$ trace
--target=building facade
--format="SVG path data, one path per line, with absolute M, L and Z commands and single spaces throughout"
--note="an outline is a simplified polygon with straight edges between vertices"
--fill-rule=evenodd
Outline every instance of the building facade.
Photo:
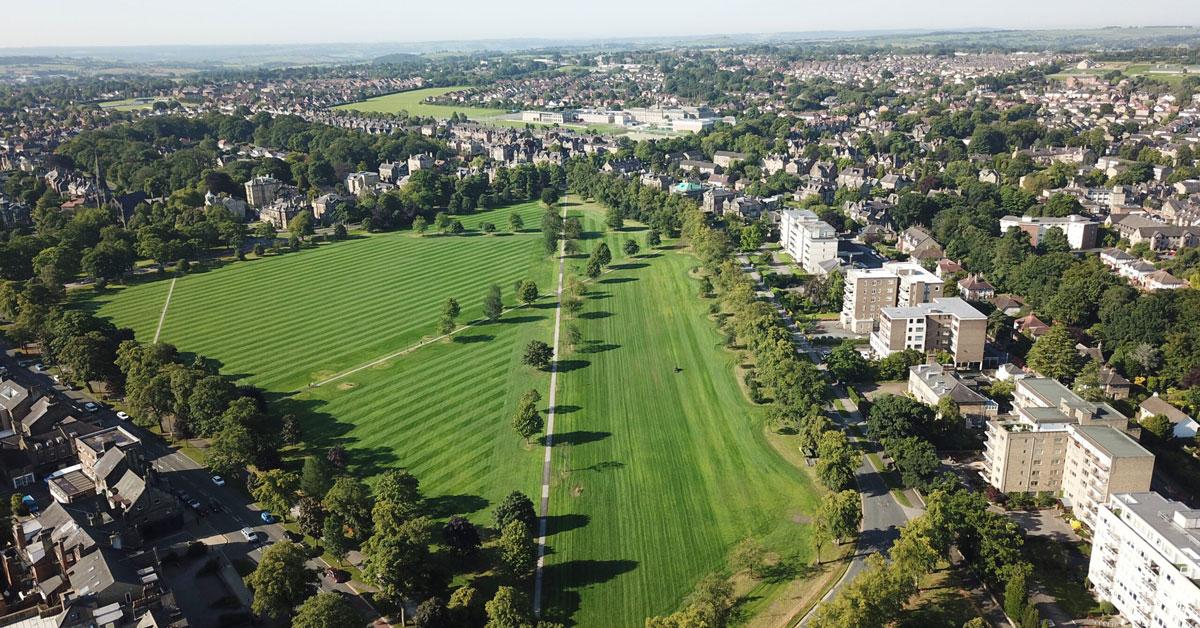
M 956 366 L 975 368 L 982 368 L 986 337 L 987 317 L 959 297 L 941 298 L 911 306 L 884 307 L 880 310 L 877 327 L 870 335 L 870 347 L 875 354 L 882 358 L 897 352 L 912 349 L 931 355 L 945 352 L 951 355 Z
M 1062 482 L 1062 502 L 1073 510 L 1074 517 L 1094 530 L 1097 510 L 1112 494 L 1149 491 L 1155 457 L 1122 431 L 1105 426 L 1069 425 L 1068 430 L 1069 440 L 1067 445 Z
M 1196 584 L 1200 576 L 1200 512 L 1153 492 L 1116 494 L 1098 509 L 1097 522 L 1090 560 L 1088 578 L 1097 597 L 1113 604 L 1125 619 L 1138 628 L 1200 626 L 1200 587 Z
M 823 272 L 821 262 L 837 259 L 838 243 L 837 233 L 831 225 L 819 219 L 814 212 L 807 210 L 782 210 L 780 214 L 780 223 L 781 243 L 784 249 L 809 274 L 819 274 Z
M 1031 245 L 1037 246 L 1048 230 L 1054 228 L 1060 229 L 1064 234 L 1073 250 L 1095 248 L 1099 225 L 1098 221 L 1078 215 L 1071 215 L 1064 217 L 1040 217 L 1026 216 L 1018 217 L 1009 215 L 1002 217 L 1000 221 L 1001 232 L 1005 232 L 1014 227 L 1029 233 Z
M 245 183 L 245 192 L 248 205 L 255 208 L 262 208 L 272 203 L 282 187 L 282 182 L 269 176 L 259 176 L 251 179 Z
M 899 306 L 913 306 L 931 301 L 942 296 L 943 281 L 916 262 L 890 262 L 877 269 L 851 269 L 846 273 L 843 307 L 839 320 L 844 328 L 855 333 L 869 333 L 876 328 L 881 310 L 885 308 Z

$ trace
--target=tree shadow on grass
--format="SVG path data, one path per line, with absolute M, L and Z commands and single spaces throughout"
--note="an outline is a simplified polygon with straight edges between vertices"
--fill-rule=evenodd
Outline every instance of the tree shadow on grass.
M 294 396 L 271 398 L 277 395 L 267 395 L 271 414 L 281 417 L 293 415 L 300 420 L 303 442 L 302 449 L 303 455 L 323 455 L 333 446 L 342 446 L 347 450 L 349 462 L 347 471 L 352 475 L 363 477 L 373 476 L 396 466 L 400 462 L 391 447 L 363 447 L 356 444 L 358 440 L 347 435 L 357 426 L 343 421 L 320 409 L 326 402 L 318 399 L 300 398 Z
M 546 316 L 532 315 L 525 315 L 523 316 L 515 316 L 498 319 L 500 323 L 514 324 L 527 323 L 545 320 Z
M 603 461 L 584 467 L 569 469 L 572 471 L 594 471 L 603 472 L 624 469 L 625 463 L 618 461 Z
M 424 503 L 427 514 L 436 519 L 445 518 L 456 515 L 463 516 L 483 510 L 489 505 L 488 500 L 476 495 L 441 495 L 425 498 Z
M 544 576 L 547 587 L 549 602 L 543 613 L 545 619 L 572 626 L 576 625 L 573 617 L 580 609 L 580 595 L 577 590 L 610 581 L 637 568 L 639 562 L 632 560 L 594 560 L 582 559 L 550 564 L 545 567 Z
M 589 320 L 593 320 L 606 318 L 612 316 L 612 312 L 602 311 L 594 311 L 590 312 L 586 312 L 579 315 L 579 318 Z
M 577 405 L 559 404 L 554 407 L 555 413 L 559 415 L 573 413 L 583 409 Z
M 638 256 L 639 259 L 653 259 L 662 257 L 662 253 L 645 253 Z
M 570 359 L 566 360 L 559 360 L 555 362 L 555 368 L 560 373 L 572 372 L 590 366 L 591 362 L 587 360 L 575 359 Z
M 613 264 L 608 267 L 613 270 L 634 270 L 648 267 L 650 264 L 638 262 L 629 262 L 631 263 Z
M 633 282 L 638 281 L 638 278 L 634 277 L 613 277 L 604 279 L 598 281 L 598 283 L 603 284 L 617 284 Z
M 587 344 L 579 349 L 579 353 L 601 353 L 617 349 L 621 347 L 621 345 L 613 343 L 604 343 L 597 341 L 588 341 Z
M 535 303 L 527 307 L 535 309 L 552 309 L 556 308 L 558 304 L 556 300 Z
M 611 293 L 607 292 L 599 291 L 588 291 L 585 295 L 588 299 L 592 299 L 597 300 L 607 299 L 612 297 Z
M 493 340 L 495 338 L 493 335 L 485 334 L 476 334 L 474 335 L 457 335 L 453 337 L 454 342 L 461 344 L 470 344 L 486 342 Z
M 611 432 L 601 431 L 572 431 L 553 435 L 553 442 L 555 446 L 562 445 L 577 445 L 600 441 L 611 436 Z M 542 437 L 543 445 L 546 437 Z
M 547 536 L 552 536 L 556 534 L 584 527 L 590 522 L 590 516 L 583 514 L 566 514 L 562 515 L 556 515 L 547 517 Z

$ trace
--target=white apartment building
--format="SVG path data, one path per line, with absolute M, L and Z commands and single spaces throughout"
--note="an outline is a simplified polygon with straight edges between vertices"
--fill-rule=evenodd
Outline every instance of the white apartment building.
M 915 306 L 943 296 L 943 281 L 916 262 L 890 262 L 877 269 L 849 269 L 846 274 L 843 308 L 839 318 L 844 328 L 855 333 L 869 333 L 874 330 L 882 309 L 897 306 Z
M 818 218 L 816 214 L 809 210 L 795 210 L 789 209 L 780 211 L 781 243 L 785 251 L 809 274 L 821 274 L 825 272 L 820 263 L 837 259 L 838 241 L 837 234 L 833 227 Z
M 1003 492 L 1052 492 L 1060 490 L 1069 440 L 1068 425 L 1099 425 L 1121 430 L 1126 428 L 1128 419 L 1107 404 L 1087 402 L 1054 379 L 1028 377 L 1017 380 L 1013 400 L 1014 414 L 987 421 L 983 477 L 993 486 Z
M 870 337 L 870 348 L 880 358 L 902 351 L 911 349 L 932 355 L 944 351 L 953 356 L 955 366 L 978 368 L 982 366 L 986 336 L 987 317 L 959 297 L 938 298 L 911 306 L 885 307 L 879 311 L 878 322 Z
M 1048 230 L 1052 228 L 1061 229 L 1073 250 L 1090 249 L 1096 246 L 1099 222 L 1093 219 L 1078 215 L 1071 215 L 1064 217 L 1041 217 L 1025 216 L 1019 217 L 1008 215 L 1001 218 L 1000 227 L 1002 233 L 1013 227 L 1029 233 L 1032 246 L 1037 246 Z
M 1073 510 L 1074 517 L 1085 524 L 1091 529 L 1095 529 L 1097 509 L 1113 494 L 1144 492 L 1150 489 L 1155 457 L 1126 434 L 1110 427 L 1093 425 L 1068 425 L 1069 436 L 1062 478 L 1062 502 Z
M 1167 499 L 1154 492 L 1114 494 L 1106 504 L 1099 506 L 1088 577 L 1098 598 L 1111 602 L 1125 619 L 1138 628 L 1171 628 L 1200 626 L 1200 587 L 1196 584 L 1200 576 L 1200 511 L 1188 509 L 1184 504 Z

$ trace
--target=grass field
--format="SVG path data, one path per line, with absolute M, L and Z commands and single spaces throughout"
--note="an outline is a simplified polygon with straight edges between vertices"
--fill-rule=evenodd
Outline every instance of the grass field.
M 477 120 L 495 117 L 504 114 L 504 110 L 465 106 L 450 106 L 425 103 L 424 99 L 463 89 L 463 86 L 452 86 L 420 89 L 401 92 L 371 98 L 360 102 L 340 105 L 334 108 L 368 112 L 397 113 L 404 111 L 413 116 L 425 116 L 437 118 L 447 118 L 454 113 L 464 114 Z
M 805 475 L 771 449 L 763 434 L 761 413 L 745 399 L 733 374 L 734 360 L 707 314 L 708 302 L 697 298 L 698 283 L 687 276 L 696 259 L 671 249 L 632 259 L 624 258 L 619 245 L 628 237 L 644 240 L 644 233 L 636 231 L 605 236 L 615 256 L 613 271 L 594 284 L 578 321 L 585 343 L 565 360 L 560 387 L 546 578 L 549 614 L 585 626 L 641 626 L 647 616 L 672 612 L 703 575 L 726 569 L 731 549 L 746 537 L 756 537 L 781 559 L 776 580 L 755 588 L 750 605 L 768 597 L 808 561 L 806 514 L 813 511 L 817 491 Z M 585 229 L 597 229 L 603 215 L 585 211 Z M 593 231 L 585 247 L 600 241 Z

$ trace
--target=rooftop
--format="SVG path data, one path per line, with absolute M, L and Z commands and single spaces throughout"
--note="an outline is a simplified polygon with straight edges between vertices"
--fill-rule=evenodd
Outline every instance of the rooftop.
M 1113 458 L 1130 458 L 1147 457 L 1154 458 L 1152 454 L 1123 432 L 1108 426 L 1098 425 L 1076 425 L 1068 428 L 1091 444 Z
M 1200 539 L 1196 523 L 1200 517 L 1200 513 L 1190 509 L 1183 503 L 1170 500 L 1155 492 L 1115 494 L 1110 505 L 1125 510 L 1140 519 L 1167 542 L 1189 557 L 1194 562 L 1200 562 Z M 1194 578 L 1196 574 L 1189 574 Z

